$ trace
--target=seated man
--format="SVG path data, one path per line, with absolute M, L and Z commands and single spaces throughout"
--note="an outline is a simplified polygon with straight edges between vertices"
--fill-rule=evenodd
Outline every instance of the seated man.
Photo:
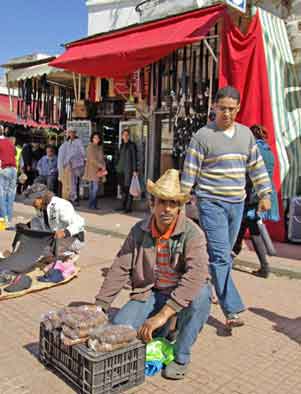
M 84 219 L 75 211 L 73 206 L 70 202 L 55 196 L 52 192 L 46 191 L 40 193 L 36 193 L 33 203 L 34 208 L 38 211 L 38 215 L 42 220 L 45 226 L 44 229 L 49 229 L 55 233 L 55 238 L 59 240 L 58 245 L 59 247 L 58 254 L 62 254 L 63 252 L 68 251 L 78 254 L 84 243 Z
M 96 298 L 96 304 L 101 306 L 106 312 L 114 299 L 125 285 L 130 282 L 132 288 L 131 299 L 117 314 L 113 320 L 113 324 L 128 324 L 138 330 L 138 336 L 146 342 L 151 341 L 154 334 L 161 336 L 167 336 L 172 317 L 177 316 L 177 331 L 175 360 L 163 372 L 164 377 L 172 379 L 183 379 L 190 359 L 191 348 L 208 318 L 211 304 L 211 288 L 208 272 L 208 258 L 206 250 L 206 241 L 204 235 L 198 226 L 185 216 L 181 209 L 182 204 L 188 201 L 190 197 L 180 192 L 179 172 L 171 168 L 155 183 L 148 180 L 147 189 L 152 197 L 151 203 L 152 215 L 147 219 L 137 223 L 132 229 L 117 256 Z
M 57 157 L 55 153 L 54 147 L 48 146 L 46 149 L 46 155 L 42 157 L 39 161 L 37 165 L 37 170 L 39 174 L 34 183 L 40 183 L 45 184 L 50 191 L 55 192 L 57 187 L 58 174 L 57 163 Z

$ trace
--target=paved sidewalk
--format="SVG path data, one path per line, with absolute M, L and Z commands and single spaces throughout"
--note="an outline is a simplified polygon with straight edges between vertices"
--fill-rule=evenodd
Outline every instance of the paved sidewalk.
M 85 201 L 81 210 L 81 215 L 86 219 L 87 231 L 93 232 L 102 235 L 107 235 L 119 239 L 124 239 L 133 225 L 148 213 L 142 210 L 137 211 L 130 215 L 119 214 L 111 209 L 116 206 L 116 201 L 105 200 L 101 200 L 103 208 L 95 214 L 85 208 Z M 277 252 L 277 256 L 269 258 L 272 272 L 276 274 L 301 279 L 301 244 L 275 243 L 275 247 Z M 259 264 L 257 257 L 253 249 L 250 240 L 244 243 L 244 248 L 235 262 L 235 267 L 248 273 L 254 269 L 258 268 Z M 16 222 L 35 214 L 33 208 L 27 205 L 20 203 L 15 204 Z
M 245 313 L 246 326 L 233 332 L 233 336 L 225 336 L 222 314 L 218 306 L 213 306 L 211 317 L 193 350 L 193 361 L 187 377 L 184 381 L 178 382 L 165 381 L 160 375 L 147 379 L 145 384 L 129 392 L 133 394 L 226 394 L 301 394 L 301 281 L 272 275 L 267 281 L 241 272 L 234 272 L 234 278 L 249 309 Z M 1 335 L 0 342 L 0 394 L 68 394 L 74 392 L 64 381 L 41 365 L 37 358 L 38 352 L 38 329 L 41 315 L 50 310 L 78 301 L 92 302 L 102 281 L 101 269 L 110 266 L 112 259 L 122 242 L 122 237 L 114 237 L 93 232 L 88 232 L 86 245 L 80 257 L 81 272 L 79 277 L 68 284 L 13 300 L 3 301 L 0 306 Z M 92 228 L 111 229 L 121 234 L 125 234 L 129 226 L 136 222 L 137 218 L 113 214 L 98 217 L 94 215 L 84 214 Z M 2 232 L 0 236 L 0 250 L 10 247 L 13 234 L 9 232 Z M 127 300 L 127 293 L 123 292 L 114 305 L 119 306 Z M 24 217 L 28 209 L 17 205 L 16 210 L 22 210 Z

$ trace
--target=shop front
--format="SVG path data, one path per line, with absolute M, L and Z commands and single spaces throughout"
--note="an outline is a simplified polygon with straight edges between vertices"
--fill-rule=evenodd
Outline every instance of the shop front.
M 279 163 L 289 165 L 288 161 L 281 158 L 278 147 L 285 144 L 283 137 L 277 131 L 277 116 L 282 108 L 271 105 L 271 94 L 275 94 L 272 88 L 273 82 L 270 78 L 266 44 L 263 33 L 262 16 L 266 11 L 258 11 L 254 17 L 227 10 L 223 3 L 205 8 L 103 34 L 96 35 L 66 45 L 65 53 L 52 62 L 53 66 L 71 71 L 85 79 L 101 79 L 101 101 L 97 104 L 99 108 L 107 105 L 111 109 L 113 104 L 104 104 L 121 98 L 123 108 L 118 115 L 114 112 L 110 120 L 105 111 L 100 114 L 99 127 L 111 127 L 119 138 L 122 121 L 141 122 L 144 162 L 140 174 L 142 182 L 148 177 L 156 180 L 164 170 L 171 167 L 182 168 L 187 146 L 192 135 L 212 117 L 212 99 L 218 87 L 230 84 L 238 88 L 242 94 L 241 110 L 237 121 L 249 126 L 255 123 L 264 125 L 269 131 L 269 143 L 276 159 L 274 182 L 282 204 L 284 174 Z M 270 228 L 273 238 L 284 240 L 284 210 L 282 210 L 282 222 Z M 270 37 L 273 45 L 277 45 L 277 38 Z M 103 95 L 105 85 L 108 93 Z M 301 153 L 296 151 L 298 161 Z M 297 180 L 292 179 L 291 184 Z
M 217 21 L 225 10 L 224 4 L 173 17 L 106 34 L 83 40 L 67 45 L 67 52 L 50 64 L 74 72 L 77 104 L 85 108 L 80 116 L 91 121 L 91 130 L 101 131 L 110 176 L 105 187 L 105 194 L 116 193 L 116 176 L 115 171 L 118 146 L 121 141 L 121 131 L 125 128 L 130 128 L 131 139 L 137 144 L 140 181 L 144 191 L 147 177 L 156 179 L 169 167 L 182 168 L 185 152 L 193 132 L 206 123 L 210 110 L 213 96 L 218 86 L 218 70 L 217 66 L 219 29 Z

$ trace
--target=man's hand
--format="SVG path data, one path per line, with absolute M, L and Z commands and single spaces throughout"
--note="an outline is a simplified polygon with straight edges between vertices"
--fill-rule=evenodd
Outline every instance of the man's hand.
M 271 202 L 270 198 L 264 198 L 260 200 L 259 199 L 258 210 L 259 212 L 263 212 L 267 211 L 271 209 Z
M 146 343 L 150 342 L 152 339 L 153 332 L 167 323 L 170 318 L 176 314 L 176 311 L 168 305 L 165 305 L 159 313 L 145 321 L 138 331 L 138 337 Z
M 153 332 L 164 325 L 167 321 L 168 320 L 164 316 L 160 316 L 160 313 L 145 321 L 138 331 L 138 337 L 146 343 L 150 342 L 153 338 L 152 337 Z
M 56 230 L 55 237 L 57 239 L 61 239 L 65 238 L 65 231 L 63 230 L 58 230 L 57 232 Z

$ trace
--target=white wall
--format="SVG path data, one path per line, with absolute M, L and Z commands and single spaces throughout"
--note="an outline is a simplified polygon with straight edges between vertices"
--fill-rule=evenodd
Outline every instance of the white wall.
M 132 24 L 138 23 L 167 16 L 173 14 L 210 5 L 217 1 L 211 0 L 153 0 L 150 4 L 143 8 L 143 12 L 141 15 L 135 11 L 136 6 L 143 0 L 87 0 L 86 3 L 88 10 L 88 35 L 91 35 L 116 29 L 128 26 Z
M 108 31 L 113 30 L 133 24 L 139 22 L 139 16 L 135 9 L 136 5 L 142 0 L 89 0 L 86 2 L 88 9 L 88 36 L 95 34 Z

